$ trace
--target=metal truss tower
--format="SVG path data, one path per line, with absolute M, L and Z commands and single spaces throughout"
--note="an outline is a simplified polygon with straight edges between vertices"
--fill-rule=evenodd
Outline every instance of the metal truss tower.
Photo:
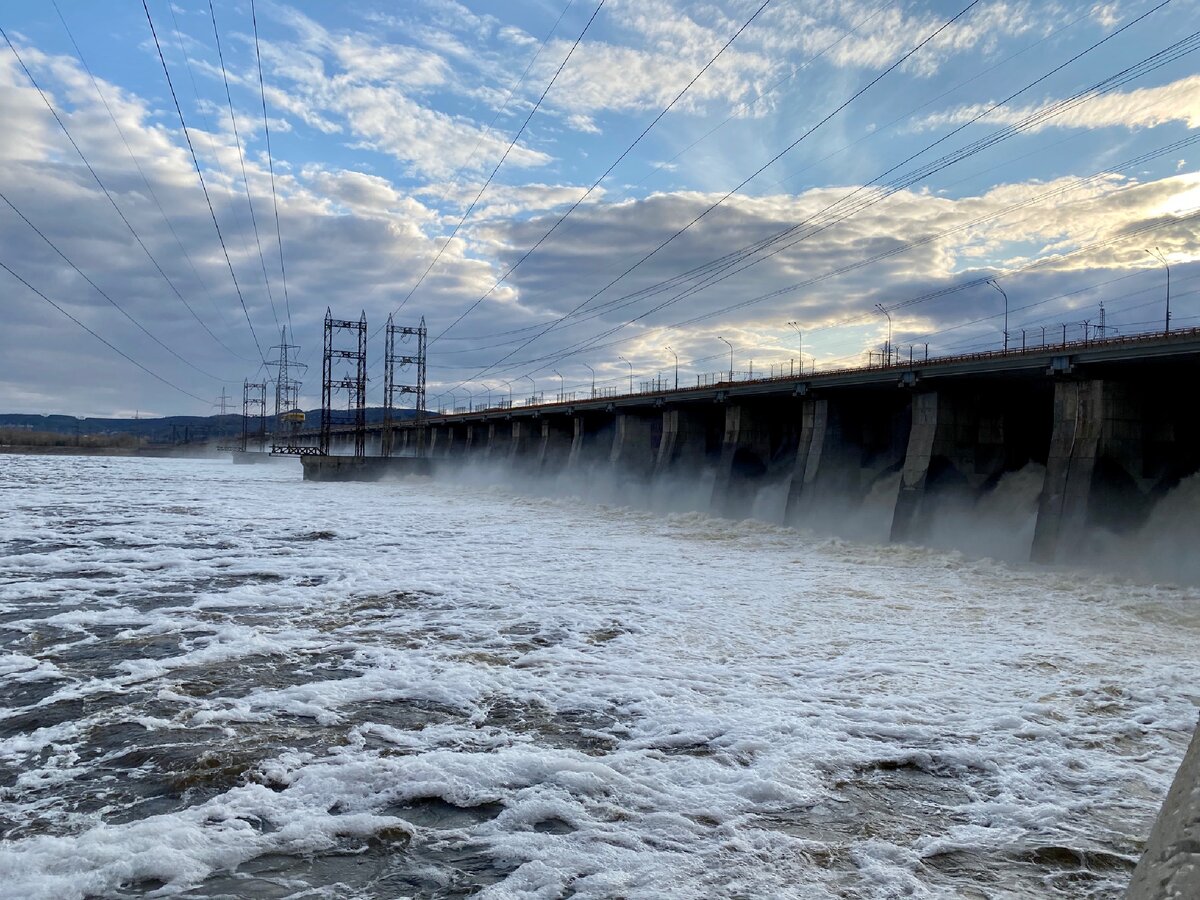
M 354 457 L 365 457 L 365 430 L 367 367 L 366 359 L 367 327 L 365 312 L 361 312 L 359 321 L 333 319 L 328 307 L 324 324 L 321 425 L 319 447 L 321 455 L 329 455 L 333 422 L 333 400 L 337 392 L 346 390 L 348 407 L 353 415 Z M 356 370 L 353 376 L 347 374 L 335 382 L 333 371 L 335 358 L 355 362 Z M 354 350 L 334 348 L 335 336 L 346 331 L 356 336 L 358 345 Z
M 259 444 L 259 450 L 264 452 L 267 432 L 266 423 L 266 392 L 267 386 L 266 382 L 254 383 L 244 381 L 243 392 L 242 433 L 240 447 L 241 452 L 248 451 L 250 442 L 253 441 Z M 251 430 L 251 419 L 257 419 L 257 430 Z
M 418 454 L 424 451 L 424 420 L 426 412 L 426 365 L 427 329 L 423 316 L 418 326 L 396 326 L 390 314 L 386 324 L 385 359 L 383 456 L 390 456 L 393 448 L 394 428 L 394 412 L 397 396 L 413 395 L 415 408 L 414 422 L 418 430 Z M 396 380 L 397 371 L 405 372 L 412 367 L 413 383 L 398 384 Z M 398 336 L 402 345 L 410 345 L 397 352 L 396 344 Z
M 269 349 L 277 352 L 276 358 L 268 361 L 268 365 L 276 367 L 274 414 L 274 431 L 283 431 L 284 417 L 298 408 L 301 382 L 297 375 L 307 368 L 306 364 L 297 361 L 295 351 L 300 350 L 299 345 L 288 344 L 286 325 L 281 330 L 281 343 Z

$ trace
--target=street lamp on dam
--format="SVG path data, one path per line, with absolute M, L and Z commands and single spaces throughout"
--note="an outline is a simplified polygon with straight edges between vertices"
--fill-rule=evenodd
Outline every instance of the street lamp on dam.
M 629 375 L 629 394 L 633 395 L 633 368 L 632 364 L 622 356 L 619 356 L 618 359 L 628 365 L 630 370 Z
M 726 343 L 729 348 L 730 355 L 729 374 L 729 381 L 733 383 L 734 377 L 734 349 L 732 343 L 719 335 L 718 340 Z
M 1008 338 L 1009 334 L 1008 323 L 1008 298 L 1006 293 L 998 284 L 994 279 L 989 279 L 987 283 L 1001 293 L 1004 299 L 1004 320 L 1003 343 L 1003 349 L 1006 353 L 1008 349 Z
M 1169 333 L 1170 329 L 1170 269 L 1165 257 L 1157 246 L 1153 251 L 1146 249 L 1147 253 L 1164 265 L 1166 272 L 1166 308 L 1164 333 Z
M 798 343 L 797 350 L 801 365 L 801 372 L 803 372 L 803 358 L 802 331 L 797 321 L 790 321 L 785 323 L 796 332 L 798 336 Z
M 881 304 L 877 302 L 876 307 L 887 319 L 888 325 L 888 330 L 887 341 L 885 346 L 886 362 L 887 366 L 891 364 L 892 328 L 892 318 L 889 311 Z

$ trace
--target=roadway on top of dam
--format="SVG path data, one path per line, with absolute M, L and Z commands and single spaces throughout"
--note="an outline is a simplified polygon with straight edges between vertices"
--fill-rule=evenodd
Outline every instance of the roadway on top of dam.
M 961 355 L 906 359 L 890 364 L 730 380 L 722 373 L 700 377 L 707 382 L 698 386 L 668 387 L 661 383 L 640 391 L 579 396 L 569 393 L 562 399 L 538 400 L 535 396 L 515 405 L 493 405 L 458 411 L 426 414 L 426 426 L 479 423 L 500 420 L 663 406 L 674 404 L 802 395 L 828 389 L 880 388 L 894 386 L 914 389 L 953 378 L 1023 378 L 1052 375 L 1065 376 L 1108 366 L 1136 366 L 1140 364 L 1200 361 L 1200 327 L 1132 336 L 1050 343 L 1032 348 L 1001 350 Z M 339 437 L 354 433 L 354 426 L 343 421 L 334 423 L 330 433 Z M 293 436 L 301 441 L 316 438 L 320 430 L 307 427 Z M 365 425 L 366 433 L 381 433 L 385 424 L 377 421 Z M 397 429 L 413 427 L 412 418 L 395 420 Z M 347 415 L 339 409 L 334 416 Z
M 1079 369 L 1107 365 L 1200 360 L 1200 327 L 1168 333 L 1050 344 L 1022 350 L 996 351 L 948 357 L 919 358 L 885 365 L 819 371 L 803 375 L 797 373 L 739 380 L 716 380 L 699 386 L 659 387 L 628 393 L 565 398 L 428 415 L 427 425 L 459 424 L 515 417 L 534 417 L 704 401 L 719 401 L 786 395 L 800 396 L 819 389 L 896 386 L 914 388 L 940 379 L 979 376 L 1023 377 L 1053 374 L 1068 375 Z M 411 425 L 411 419 L 396 423 L 401 427 Z M 375 422 L 367 430 L 378 430 L 381 426 Z M 335 431 L 343 431 L 345 426 L 335 426 Z

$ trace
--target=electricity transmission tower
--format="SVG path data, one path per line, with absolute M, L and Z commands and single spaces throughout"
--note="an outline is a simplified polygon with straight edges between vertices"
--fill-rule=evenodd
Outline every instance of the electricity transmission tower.
M 386 324 L 385 355 L 384 422 L 382 455 L 386 457 L 392 454 L 394 434 L 394 412 L 397 396 L 413 395 L 415 406 L 414 422 L 418 430 L 418 454 L 424 446 L 424 423 L 426 400 L 426 365 L 427 331 L 424 318 L 420 320 L 419 326 L 396 326 L 390 314 Z M 412 383 L 397 384 L 396 379 L 397 371 L 406 371 L 412 368 Z M 402 345 L 410 345 L 397 352 L 395 344 L 398 336 Z
M 283 421 L 285 416 L 296 411 L 299 405 L 299 391 L 302 383 L 298 376 L 307 366 L 297 360 L 295 351 L 300 350 L 299 345 L 289 344 L 287 340 L 287 329 L 285 325 L 281 330 L 281 343 L 270 348 L 278 353 L 274 359 L 268 360 L 267 364 L 276 368 L 274 408 L 274 421 L 276 430 L 283 430 Z
M 266 394 L 267 386 L 266 382 L 252 383 L 244 380 L 243 394 L 242 433 L 240 446 L 241 452 L 247 452 L 251 441 L 258 443 L 260 451 L 265 451 L 266 431 Z M 252 430 L 251 423 L 252 419 L 257 419 L 257 427 Z
M 361 458 L 365 456 L 365 424 L 367 369 L 366 358 L 367 326 L 364 310 L 358 321 L 333 319 L 328 307 L 324 324 L 324 338 L 321 424 L 319 446 L 321 455 L 328 455 L 331 443 L 334 393 L 346 390 L 348 411 L 353 415 L 354 457 Z M 343 359 L 355 364 L 355 375 L 347 374 L 335 382 L 333 369 L 335 359 Z M 338 349 L 334 347 L 334 337 L 342 332 L 348 332 L 357 338 L 356 349 Z
M 228 413 L 230 402 L 233 398 L 229 396 L 225 388 L 223 386 L 221 394 L 211 406 L 219 410 L 220 419 L 216 427 L 216 432 L 218 437 L 228 434 L 228 423 L 225 419 Z

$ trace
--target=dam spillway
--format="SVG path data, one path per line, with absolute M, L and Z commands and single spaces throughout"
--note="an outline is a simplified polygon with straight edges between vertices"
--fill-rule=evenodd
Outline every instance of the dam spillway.
M 435 467 L 482 461 L 526 474 L 582 482 L 601 477 L 636 486 L 705 472 L 711 481 L 710 512 L 733 518 L 751 516 L 755 496 L 771 491 L 785 524 L 809 523 L 832 507 L 852 506 L 883 492 L 888 505 L 886 536 L 893 541 L 923 543 L 948 508 L 982 501 L 1007 475 L 1033 470 L 1041 480 L 1029 558 L 1049 564 L 1071 556 L 1093 526 L 1119 533 L 1138 527 L 1171 489 L 1200 469 L 1200 419 L 1194 413 L 1194 392 L 1200 372 L 1200 332 L 1193 330 L 1166 335 L 1074 343 L 1023 351 L 906 362 L 889 366 L 709 384 L 613 396 L 563 397 L 554 402 L 481 409 L 429 417 L 419 426 L 394 426 L 393 455 L 429 459 Z M 346 469 L 335 457 L 305 459 L 306 477 L 321 478 L 331 466 Z M 363 477 L 379 477 L 380 467 L 366 465 Z M 377 433 L 366 443 L 380 445 Z

